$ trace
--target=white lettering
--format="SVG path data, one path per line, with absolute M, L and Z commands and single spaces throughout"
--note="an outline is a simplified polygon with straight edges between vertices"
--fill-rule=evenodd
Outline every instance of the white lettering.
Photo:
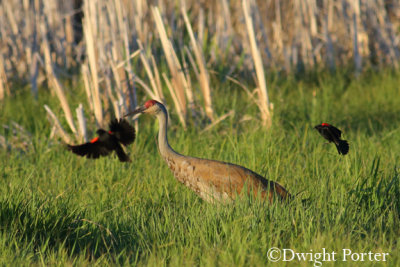
M 347 261 L 347 256 L 351 255 L 351 250 L 349 249 L 343 249 L 343 261 Z
M 381 261 L 386 261 L 386 256 L 390 255 L 388 254 L 390 253 L 382 253 L 383 257 L 383 260 Z
M 317 267 L 321 267 L 325 261 L 326 262 L 337 261 L 336 256 L 338 253 L 334 251 L 329 252 L 324 248 L 318 252 L 314 252 L 313 250 L 309 250 L 309 252 L 296 252 L 292 249 L 284 248 L 286 249 L 282 249 L 282 258 L 278 259 L 286 262 L 289 261 L 295 261 L 302 262 L 300 261 L 309 262 L 314 262 L 313 266 Z M 342 261 L 365 262 L 365 261 L 376 262 L 387 261 L 387 256 L 389 256 L 389 253 L 375 253 L 371 251 L 365 252 L 354 252 L 350 249 L 344 248 L 342 251 Z
M 294 259 L 295 255 L 294 251 L 291 249 L 283 249 L 283 261 L 292 261 Z M 291 258 L 289 259 L 286 258 L 286 253 L 287 251 L 291 253 Z

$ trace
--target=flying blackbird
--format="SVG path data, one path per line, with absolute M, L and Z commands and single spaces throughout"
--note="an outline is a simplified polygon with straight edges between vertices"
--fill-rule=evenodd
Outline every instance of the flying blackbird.
M 349 145 L 347 141 L 340 138 L 341 136 L 341 131 L 335 127 L 327 123 L 323 123 L 321 124 L 314 127 L 314 128 L 318 130 L 318 131 L 324 138 L 330 142 L 334 142 L 337 148 L 339 154 L 345 155 L 348 153 L 349 149 Z
M 127 120 L 123 119 L 118 120 L 114 118 L 110 123 L 108 132 L 103 129 L 99 129 L 95 132 L 98 134 L 98 137 L 93 138 L 90 142 L 79 145 L 67 145 L 67 148 L 77 155 L 81 156 L 85 156 L 88 158 L 97 158 L 108 155 L 109 155 L 114 149 L 118 157 L 121 162 L 129 162 L 130 160 L 129 156 L 125 152 L 121 145 L 122 144 L 126 146 L 134 142 L 135 138 L 135 128 L 129 124 Z

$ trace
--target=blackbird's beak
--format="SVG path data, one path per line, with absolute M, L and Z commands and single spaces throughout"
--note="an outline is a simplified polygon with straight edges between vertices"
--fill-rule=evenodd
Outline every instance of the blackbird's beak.
M 144 112 L 147 108 L 145 106 L 142 106 L 138 107 L 133 111 L 123 116 L 125 117 L 130 116 L 134 116 L 136 114 L 140 114 Z

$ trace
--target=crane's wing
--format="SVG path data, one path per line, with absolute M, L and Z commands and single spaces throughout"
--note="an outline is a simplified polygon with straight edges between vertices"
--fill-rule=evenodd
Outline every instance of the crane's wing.
M 98 141 L 96 142 L 92 142 L 86 143 L 79 145 L 67 145 L 67 148 L 74 153 L 80 156 L 85 156 L 88 158 L 98 158 L 101 156 L 105 156 L 111 153 L 111 151 L 101 144 L 102 143 Z
M 118 140 L 121 143 L 126 146 L 134 142 L 136 134 L 135 132 L 135 128 L 131 125 L 130 125 L 128 121 L 124 119 L 116 120 L 118 119 L 114 119 L 110 122 L 109 126 L 110 130 Z

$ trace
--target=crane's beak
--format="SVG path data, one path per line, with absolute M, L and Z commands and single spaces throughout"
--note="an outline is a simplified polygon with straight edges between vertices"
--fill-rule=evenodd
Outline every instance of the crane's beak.
M 138 107 L 133 111 L 123 116 L 125 117 L 130 116 L 134 116 L 136 114 L 140 114 L 144 112 L 147 108 L 145 106 L 142 106 Z

